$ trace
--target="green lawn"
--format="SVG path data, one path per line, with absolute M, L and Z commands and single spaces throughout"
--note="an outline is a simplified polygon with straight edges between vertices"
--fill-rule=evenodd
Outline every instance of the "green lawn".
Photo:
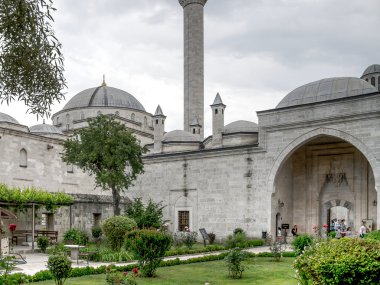
M 294 285 L 298 282 L 293 278 L 294 272 L 291 266 L 294 258 L 283 258 L 281 262 L 275 262 L 270 258 L 264 258 L 252 258 L 247 263 L 249 267 L 244 273 L 242 279 L 233 280 L 228 278 L 226 266 L 224 261 L 218 261 L 198 263 L 168 267 L 158 268 L 156 278 L 138 278 L 138 285 L 181 285 L 185 284 L 194 285 L 202 285 L 208 281 L 210 285 L 247 284 Z M 78 278 L 68 279 L 64 285 L 105 285 L 105 275 L 93 275 Z M 38 285 L 54 285 L 53 281 L 46 282 L 32 283 Z

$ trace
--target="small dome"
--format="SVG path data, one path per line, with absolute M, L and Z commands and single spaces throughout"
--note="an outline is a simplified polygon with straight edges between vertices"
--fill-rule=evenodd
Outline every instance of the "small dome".
M 329 78 L 309 83 L 295 89 L 283 98 L 276 108 L 281 108 L 286 107 L 326 101 L 342 98 L 378 92 L 376 88 L 364 80 L 358 78 L 348 77 L 338 77 L 336 78 Z
M 15 119 L 9 115 L 0 112 L 0 122 L 6 122 L 10 123 L 19 124 L 19 122 Z
M 175 130 L 165 134 L 163 140 L 165 142 L 200 142 L 200 138 L 197 136 L 185 131 L 181 130 Z
M 247 133 L 258 132 L 258 126 L 256 123 L 249 121 L 242 120 L 238 120 L 229 124 L 224 127 L 224 134 L 243 133 Z
M 63 110 L 66 110 L 74 108 L 93 107 L 125 107 L 138 110 L 145 112 L 145 109 L 141 103 L 133 96 L 125 91 L 115 88 L 103 85 L 98 87 L 90 88 L 80 92 L 71 99 L 69 101 L 64 107 Z
M 362 77 L 363 77 L 370 74 L 375 73 L 380 73 L 380 65 L 378 64 L 375 64 L 368 66 L 363 73 Z
M 54 126 L 47 124 L 37 124 L 39 125 L 35 125 L 31 127 L 30 128 L 30 132 L 36 134 L 58 134 L 62 135 L 63 134 L 61 130 L 60 130 Z

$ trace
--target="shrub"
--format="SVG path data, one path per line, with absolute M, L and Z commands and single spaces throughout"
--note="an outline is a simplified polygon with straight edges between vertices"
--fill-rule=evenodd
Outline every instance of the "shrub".
M 280 260 L 282 257 L 285 250 L 285 246 L 279 241 L 274 241 L 270 246 L 270 250 L 274 259 L 274 261 L 280 261 Z
M 227 238 L 226 243 L 226 247 L 231 249 L 237 247 L 242 248 L 246 247 L 247 239 L 246 234 L 243 232 L 237 232 L 236 234 L 230 235 Z
M 48 237 L 44 236 L 41 236 L 37 238 L 37 244 L 38 248 L 40 248 L 43 253 L 45 253 L 47 248 L 49 244 L 49 240 Z
M 94 239 L 98 239 L 100 238 L 102 234 L 102 230 L 101 227 L 97 226 L 93 227 L 91 230 L 92 236 Z
M 297 254 L 299 255 L 304 251 L 305 247 L 309 246 L 311 245 L 313 241 L 313 237 L 307 234 L 303 234 L 295 237 L 292 243 L 292 246 Z
M 230 250 L 225 258 L 225 262 L 226 261 L 229 274 L 230 277 L 234 279 L 239 279 L 241 278 L 243 273 L 246 268 L 246 266 L 242 264 L 242 263 L 248 256 L 246 252 L 242 252 L 240 248 L 235 248 Z
M 216 236 L 214 233 L 210 232 L 211 233 L 208 233 L 209 244 L 211 245 L 215 242 Z
M 373 231 L 365 235 L 365 238 L 368 239 L 372 239 L 380 241 L 380 230 L 375 230 L 377 231 Z
M 68 230 L 64 233 L 64 238 L 63 236 L 64 241 L 71 241 L 79 245 L 86 245 L 88 242 L 89 238 L 87 233 L 78 229 L 73 228 Z
M 196 242 L 197 240 L 198 233 L 194 231 L 184 231 L 186 232 L 181 232 L 181 233 L 183 237 L 183 242 L 185 246 L 189 249 L 191 249 Z
M 141 269 L 142 275 L 148 277 L 152 277 L 155 271 L 160 264 L 161 261 L 165 255 L 165 252 L 171 247 L 172 241 L 172 237 L 165 233 L 153 230 L 137 230 L 127 234 L 127 240 L 126 245 L 127 249 L 131 250 L 134 254 L 139 263 Z
M 125 238 L 126 234 L 137 226 L 136 222 L 132 219 L 125 216 L 115 216 L 104 220 L 102 225 L 102 229 L 107 238 L 110 245 L 111 249 L 115 250 L 119 250 L 123 245 Z
M 234 229 L 233 233 L 234 235 L 238 234 L 242 234 L 245 233 L 243 229 L 239 228 L 235 228 L 237 229 Z
M 163 210 L 166 206 L 162 206 L 162 202 L 156 203 L 150 199 L 146 207 L 142 202 L 142 198 L 135 198 L 133 202 L 129 205 L 125 213 L 129 217 L 135 220 L 139 229 L 143 229 L 156 228 L 156 229 L 161 228 L 165 221 L 163 219 Z
M 136 268 L 133 269 L 131 274 L 128 274 L 128 272 L 121 272 L 117 271 L 117 269 L 115 265 L 108 265 L 106 269 L 106 280 L 107 284 L 112 285 L 137 285 L 136 278 L 138 274 L 138 269 Z
M 63 285 L 68 277 L 69 277 L 71 270 L 71 262 L 66 256 L 62 255 L 52 255 L 51 257 L 50 255 L 47 264 L 49 270 L 53 276 L 54 280 L 57 285 Z
M 297 277 L 302 284 L 327 284 L 331 285 L 340 284 L 380 284 L 380 242 L 375 240 L 367 239 L 347 238 L 319 242 L 306 249 L 304 253 L 297 257 L 293 265 L 296 270 Z
M 67 247 L 66 249 L 63 243 L 59 243 L 59 244 L 52 245 L 49 249 L 48 251 L 49 255 L 54 255 L 66 253 L 67 249 Z

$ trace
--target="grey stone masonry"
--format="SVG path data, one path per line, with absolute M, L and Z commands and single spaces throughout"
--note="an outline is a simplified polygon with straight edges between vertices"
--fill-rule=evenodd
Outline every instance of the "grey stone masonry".
M 195 116 L 201 126 L 200 133 L 200 137 L 204 138 L 204 42 L 203 19 L 203 7 L 207 1 L 205 0 L 180 0 L 179 2 L 184 9 L 184 130 L 191 132 L 190 124 Z

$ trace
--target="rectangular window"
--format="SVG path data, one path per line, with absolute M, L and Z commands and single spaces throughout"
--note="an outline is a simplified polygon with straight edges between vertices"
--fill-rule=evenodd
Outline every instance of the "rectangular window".
M 98 227 L 100 226 L 101 218 L 101 213 L 93 213 L 93 218 L 94 222 L 93 225 L 94 227 Z
M 178 211 L 178 230 L 180 231 L 184 231 L 186 227 L 189 228 L 190 223 L 189 217 L 190 219 L 190 215 L 189 211 Z

